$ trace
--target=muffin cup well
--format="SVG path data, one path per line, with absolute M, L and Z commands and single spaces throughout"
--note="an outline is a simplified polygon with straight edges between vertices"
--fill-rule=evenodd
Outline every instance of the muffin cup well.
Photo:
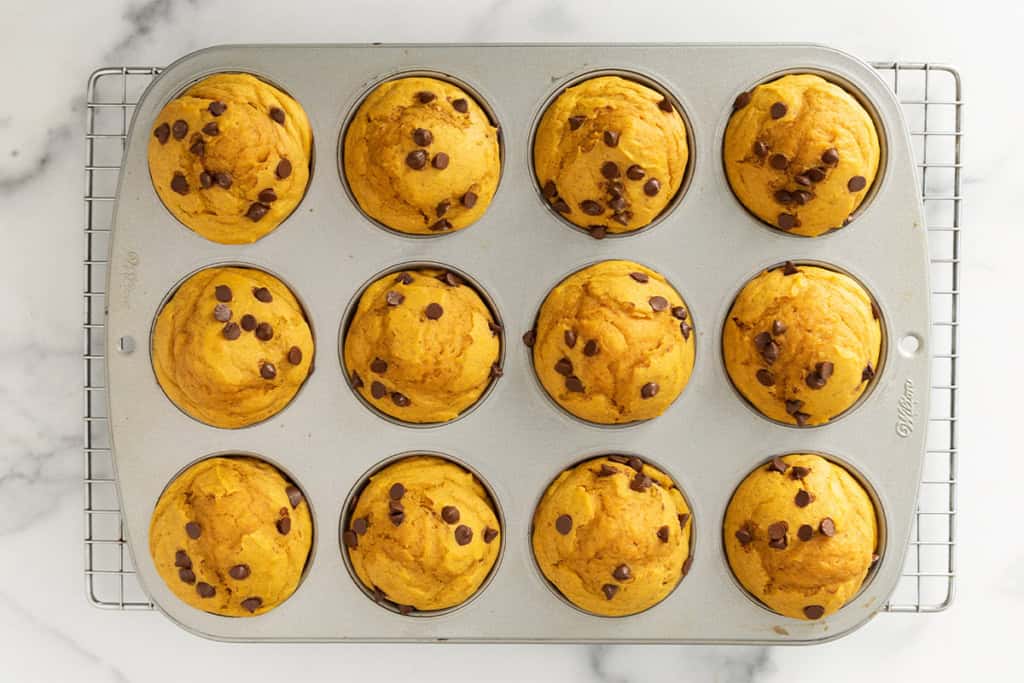
M 379 461 L 361 476 L 350 490 L 343 503 L 338 532 L 338 547 L 346 569 L 354 585 L 370 600 L 384 609 L 401 616 L 424 617 L 432 617 L 446 615 L 466 607 L 487 589 L 500 568 L 506 547 L 506 522 L 503 509 L 494 489 L 478 470 L 465 462 L 446 454 L 429 450 L 414 450 L 396 454 Z M 345 531 L 349 529 L 351 517 L 356 507 L 359 497 L 373 476 L 384 469 L 405 459 L 418 456 L 426 456 L 438 458 L 469 472 L 485 491 L 500 527 L 498 554 L 492 567 L 483 581 L 473 594 L 460 603 L 444 609 L 424 611 L 416 610 L 403 610 L 396 603 L 375 595 L 373 590 L 365 585 L 356 574 L 348 550 L 342 537 Z

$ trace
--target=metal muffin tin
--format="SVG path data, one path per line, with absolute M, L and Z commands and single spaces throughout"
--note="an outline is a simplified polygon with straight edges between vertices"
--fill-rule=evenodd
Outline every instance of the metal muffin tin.
M 140 580 L 153 600 L 175 623 L 208 638 L 242 641 L 376 641 L 810 643 L 836 638 L 857 628 L 882 609 L 899 576 L 913 519 L 923 457 L 929 380 L 929 300 L 926 234 L 907 132 L 895 97 L 867 64 L 831 48 L 809 45 L 654 45 L 287 45 L 215 47 L 185 56 L 154 81 L 136 108 L 121 172 L 111 246 L 107 344 L 110 428 L 126 532 Z M 149 180 L 146 152 L 153 121 L 165 103 L 194 81 L 217 71 L 247 71 L 282 87 L 305 108 L 313 128 L 316 164 L 304 200 L 274 232 L 252 245 L 217 245 L 184 228 L 162 205 Z M 632 259 L 663 273 L 686 299 L 694 319 L 698 344 L 694 374 L 682 395 L 660 418 L 616 429 L 581 423 L 553 405 L 535 378 L 529 351 L 520 341 L 550 288 L 583 265 L 606 259 Z M 334 163 L 345 121 L 374 84 L 407 72 L 431 72 L 467 85 L 489 104 L 502 129 L 505 154 L 501 185 L 484 217 L 466 230 L 430 238 L 410 238 L 379 228 L 350 200 Z M 438 262 L 468 273 L 490 295 L 505 326 L 504 375 L 471 414 L 449 424 L 417 429 L 383 419 L 354 396 L 343 373 L 336 341 L 351 299 L 371 276 L 405 262 Z M 721 329 L 734 296 L 751 276 L 786 260 L 828 263 L 857 277 L 878 300 L 889 339 L 881 371 L 861 404 L 827 426 L 800 429 L 772 422 L 752 410 L 733 389 L 721 361 Z M 308 495 L 315 526 L 314 546 L 305 578 L 291 599 L 258 618 L 230 618 L 204 613 L 177 600 L 158 575 L 148 553 L 149 518 L 159 495 L 178 472 L 196 460 L 220 453 L 254 454 L 278 465 Z M 597 241 L 567 226 L 540 200 L 531 165 L 532 129 L 549 97 L 586 73 L 626 71 L 657 82 L 683 106 L 693 138 L 691 178 L 682 200 L 648 231 Z M 591 455 L 619 452 L 646 455 L 675 479 L 692 507 L 695 539 L 691 572 L 665 601 L 634 617 L 602 618 L 574 609 L 554 596 L 534 563 L 529 540 L 534 505 L 559 471 Z M 165 298 L 193 271 L 226 262 L 250 265 L 280 276 L 304 304 L 317 340 L 316 370 L 288 407 L 263 423 L 236 430 L 216 429 L 189 418 L 168 400 L 155 380 L 149 348 L 152 324 Z M 886 546 L 863 591 L 841 611 L 814 623 L 771 613 L 739 588 L 724 558 L 721 523 L 732 492 L 749 471 L 772 455 L 806 451 L 826 453 L 847 464 L 875 491 Z M 345 501 L 376 463 L 406 451 L 444 453 L 473 467 L 492 489 L 502 518 L 504 547 L 490 581 L 473 600 L 444 614 L 401 616 L 373 603 L 349 576 L 337 536 Z M 852 89 L 874 110 L 885 152 L 875 190 L 852 225 L 813 240 L 785 234 L 760 223 L 732 196 L 720 158 L 724 131 L 737 93 L 788 71 L 821 72 Z

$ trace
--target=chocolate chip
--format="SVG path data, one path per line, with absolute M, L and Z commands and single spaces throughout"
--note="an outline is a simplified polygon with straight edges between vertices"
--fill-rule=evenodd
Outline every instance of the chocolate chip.
M 780 351 L 779 345 L 773 340 L 768 342 L 762 351 L 762 357 L 768 365 L 772 365 L 778 358 Z
M 595 226 L 591 226 L 587 229 L 591 237 L 596 240 L 601 240 L 605 238 L 607 234 L 607 227 L 603 225 L 599 225 Z
M 603 478 L 611 476 L 617 473 L 618 471 L 617 469 L 603 462 L 597 473 L 596 472 L 597 476 Z
M 788 537 L 784 536 L 782 538 L 769 540 L 768 545 L 772 548 L 779 550 L 782 550 L 788 547 Z
M 637 473 L 630 482 L 630 489 L 637 492 L 643 492 L 650 488 L 653 484 L 653 480 L 648 476 L 642 473 Z
M 784 462 L 780 456 L 773 457 L 768 466 L 767 471 L 773 472 L 785 473 L 790 466 Z
M 792 193 L 792 198 L 795 203 L 802 206 L 807 204 L 814 196 L 813 194 L 805 190 L 797 190 Z
M 389 501 L 389 511 L 388 516 L 393 526 L 400 526 L 405 517 L 404 508 L 400 502 L 394 501 Z
M 395 483 L 390 487 L 389 492 L 389 498 L 396 501 L 401 499 L 405 494 L 406 490 L 403 484 L 399 483 Z
M 735 532 L 735 538 L 739 541 L 741 545 L 748 545 L 753 539 L 753 534 L 748 521 Z
M 764 386 L 769 387 L 775 385 L 775 378 L 773 373 L 769 370 L 761 368 L 756 373 L 756 378 L 758 382 Z
M 782 189 L 784 190 L 777 190 L 773 195 L 774 200 L 778 203 L 783 205 L 787 205 L 793 203 L 793 195 L 789 191 Z
M 277 200 L 278 198 L 275 192 L 272 188 L 265 188 L 259 192 L 258 196 L 258 200 L 262 203 L 267 204 L 271 203 Z
M 218 172 L 213 175 L 214 182 L 220 187 L 224 189 L 229 189 L 232 185 L 233 181 L 231 175 L 226 172 Z
M 352 523 L 352 530 L 358 535 L 364 535 L 368 532 L 369 524 L 367 517 L 361 517 L 356 519 Z
M 600 215 L 605 211 L 598 202 L 591 200 L 584 200 L 580 205 L 581 210 L 588 215 L 595 216 Z
M 821 618 L 824 614 L 825 610 L 823 606 L 819 605 L 808 605 L 803 608 L 804 615 L 809 619 L 815 620 Z
M 563 357 L 555 363 L 554 368 L 557 373 L 567 377 L 573 374 L 573 363 L 568 359 Z
M 794 501 L 797 507 L 803 508 L 810 504 L 814 500 L 814 496 L 805 490 L 804 489 L 800 489 L 795 496 Z
M 603 135 L 603 140 L 605 144 L 609 147 L 615 147 L 618 145 L 620 134 L 614 131 L 605 131 Z
M 656 533 L 657 538 L 663 543 L 667 543 L 669 539 L 670 535 L 670 530 L 668 526 L 664 525 L 659 528 Z
M 651 178 L 644 184 L 643 189 L 646 196 L 653 197 L 659 193 L 661 186 L 660 181 L 655 178 Z
M 790 276 L 796 274 L 800 272 L 792 261 L 786 261 L 783 265 L 783 276 Z
M 290 161 L 286 159 L 282 159 L 277 163 L 275 174 L 280 179 L 284 179 L 290 176 L 292 169 L 292 165 Z
M 756 156 L 760 158 L 763 158 L 767 156 L 769 151 L 769 147 L 765 142 L 758 140 L 753 145 L 753 151 Z
M 267 287 L 257 287 L 252 290 L 253 297 L 263 303 L 269 303 L 274 300 L 272 294 Z
M 821 161 L 826 164 L 831 166 L 837 164 L 839 160 L 839 156 L 838 151 L 834 148 L 829 148 L 824 151 L 821 156 Z
M 826 175 L 825 171 L 823 169 L 816 167 L 807 170 L 803 174 L 813 183 L 817 183 L 821 182 L 825 179 Z
M 559 198 L 552 204 L 552 208 L 556 211 L 560 213 L 566 214 L 571 213 L 571 209 L 568 205 L 563 199 Z
M 862 371 L 861 381 L 868 381 L 874 378 L 875 372 L 870 363 L 868 363 Z
M 834 369 L 834 364 L 829 361 L 824 361 L 816 364 L 815 372 L 826 381 L 833 375 Z
M 254 333 L 257 339 L 264 341 L 268 341 L 272 339 L 274 334 L 272 326 L 266 322 L 260 322 L 257 326 Z
M 189 129 L 189 127 L 186 121 L 179 119 L 172 124 L 171 131 L 174 139 L 179 140 L 183 139 L 186 135 Z
M 581 380 L 575 376 L 566 377 L 565 383 L 567 390 L 571 392 L 580 393 L 584 393 L 584 386 Z
M 805 378 L 805 384 L 810 388 L 814 390 L 820 389 L 824 387 L 826 383 L 825 379 L 815 372 L 810 372 Z
M 565 535 L 569 534 L 573 526 L 573 521 L 570 515 L 564 514 L 558 517 L 555 521 L 555 528 L 561 535 Z
M 637 472 L 642 472 L 644 464 L 640 458 L 635 456 L 630 456 L 627 460 L 626 464 L 632 469 Z
M 805 426 L 807 422 L 811 416 L 807 413 L 798 411 L 793 414 L 793 418 L 798 426 Z
M 434 168 L 438 170 L 442 170 L 448 167 L 450 160 L 449 155 L 443 152 L 438 152 L 433 158 L 431 163 Z
M 263 362 L 260 367 L 260 374 L 263 379 L 267 380 L 271 380 L 275 378 L 277 373 L 276 368 L 272 363 L 268 362 Z
M 216 136 L 220 133 L 218 124 L 214 121 L 212 121 L 203 126 L 202 131 L 205 134 L 211 136 Z
M 685 529 L 687 522 L 690 517 L 690 513 L 682 513 L 677 515 L 677 517 L 681 529 Z
M 780 170 L 785 170 L 789 164 L 789 159 L 783 154 L 776 153 L 769 157 L 769 164 L 773 169 Z
M 682 576 L 685 577 L 689 572 L 692 566 L 693 562 L 693 555 L 687 557 L 682 566 L 681 571 Z
M 444 506 L 441 512 L 441 516 L 444 522 L 448 524 L 454 524 L 458 522 L 460 518 L 460 513 L 457 507 L 453 506 Z
M 578 115 L 569 117 L 568 121 L 571 131 L 575 131 L 583 124 L 586 119 L 586 117 L 582 115 Z
M 746 91 L 741 93 L 734 99 L 733 106 L 733 110 L 737 111 L 748 106 L 752 99 L 752 92 Z
M 424 150 L 418 149 L 408 153 L 405 159 L 407 166 L 415 170 L 420 170 L 424 168 L 427 162 L 428 156 Z
M 785 537 L 789 527 L 787 521 L 779 521 L 773 523 L 768 526 L 767 532 L 769 539 L 777 540 Z
M 790 474 L 790 478 L 794 480 L 801 480 L 805 478 L 810 471 L 808 468 L 801 466 L 793 466 L 792 471 Z
M 466 113 L 468 110 L 468 101 L 464 98 L 459 98 L 452 101 L 452 105 L 455 110 L 460 113 Z
M 270 207 L 264 204 L 256 202 L 250 205 L 246 213 L 246 217 L 255 222 L 259 221 L 268 212 Z
M 618 166 L 615 162 L 607 161 L 601 165 L 601 173 L 604 178 L 611 180 L 620 177 L 620 171 Z
M 652 310 L 656 312 L 660 312 L 666 310 L 669 305 L 668 301 L 664 297 L 658 296 L 654 296 L 649 299 L 649 304 Z
M 275 525 L 278 532 L 282 535 L 286 535 L 290 532 L 291 526 L 291 520 L 287 516 L 282 518 L 278 519 Z
M 499 531 L 490 527 L 485 527 L 483 533 L 483 541 L 487 544 L 491 543 L 498 535 Z
M 523 343 L 528 347 L 533 347 L 536 341 L 536 331 L 532 329 L 523 334 L 522 339 Z
M 805 524 L 800 526 L 797 532 L 797 535 L 800 540 L 805 542 L 810 540 L 813 536 L 813 528 L 809 525 Z
M 435 100 L 436 96 L 433 92 L 427 91 L 421 91 L 416 94 L 418 101 L 422 104 L 426 104 L 431 102 Z
M 222 327 L 222 336 L 229 341 L 237 340 L 241 335 L 241 331 L 238 324 L 234 322 L 229 322 Z
M 577 342 L 577 335 L 575 331 L 571 330 L 566 330 L 563 335 L 565 343 L 569 348 L 574 348 Z
M 291 506 L 294 509 L 303 501 L 303 494 L 298 488 L 293 485 L 286 486 L 285 492 Z
M 210 173 L 204 170 L 199 174 L 199 178 L 200 184 L 201 189 L 206 189 L 212 186 L 213 182 L 213 178 Z
M 407 407 L 411 404 L 411 400 L 403 394 L 399 392 L 393 391 L 390 396 L 392 401 L 396 406 L 401 407 Z
M 653 398 L 659 392 L 660 386 L 655 382 L 648 382 L 643 385 L 640 392 L 641 398 L 646 399 Z
M 289 350 L 287 354 L 287 359 L 291 365 L 300 365 L 303 356 L 300 348 L 296 346 L 292 346 Z
M 772 119 L 779 119 L 783 117 L 787 113 L 788 109 L 784 103 L 780 102 L 776 102 L 771 105 L 770 112 Z
M 434 303 L 429 303 L 425 309 L 425 315 L 428 320 L 438 320 L 443 314 L 443 308 L 440 304 Z
M 683 321 L 679 325 L 681 333 L 684 339 L 688 341 L 692 328 L 687 322 Z
M 458 545 L 464 546 L 470 543 L 473 537 L 473 531 L 469 526 L 463 525 L 459 525 L 455 530 L 454 537 Z
M 161 145 L 166 144 L 170 136 L 170 126 L 165 122 L 154 128 L 154 137 L 158 140 Z
M 388 367 L 388 363 L 379 357 L 375 357 L 370 366 L 371 371 L 378 374 L 383 374 L 387 371 Z
M 177 193 L 183 195 L 187 194 L 189 191 L 189 185 L 184 175 L 180 173 L 175 173 L 172 178 L 170 185 L 171 189 Z
M 412 134 L 412 138 L 416 145 L 422 147 L 429 146 L 433 141 L 433 135 L 429 130 L 421 128 L 416 128 Z
M 229 570 L 229 575 L 236 580 L 243 580 L 249 577 L 251 573 L 249 566 L 244 564 L 233 565 Z
M 625 581 L 631 578 L 632 576 L 631 570 L 629 566 L 625 564 L 620 564 L 613 570 L 612 575 L 617 581 Z
M 410 614 L 414 611 L 414 607 L 410 605 L 397 605 L 397 608 L 400 614 L 404 616 Z
M 472 191 L 468 191 L 460 199 L 461 203 L 465 208 L 470 209 L 474 207 L 478 199 L 478 195 Z
M 388 306 L 398 306 L 404 301 L 405 297 L 404 295 L 398 292 L 392 291 L 388 291 L 385 297 Z
M 208 106 L 208 110 L 213 116 L 218 117 L 224 113 L 227 109 L 227 105 L 220 101 L 212 101 Z
M 201 157 L 205 156 L 205 143 L 200 136 L 192 143 L 189 149 L 190 152 L 195 155 Z
M 358 389 L 363 387 L 364 383 L 360 375 L 354 370 L 351 374 L 351 383 L 354 389 Z
M 767 332 L 761 332 L 754 336 L 753 342 L 758 352 L 763 353 L 765 349 L 772 341 L 771 335 Z
M 805 174 L 800 174 L 795 176 L 794 176 L 793 180 L 798 184 L 807 187 L 809 187 L 812 183 L 811 179 Z
M 203 582 L 199 582 L 196 586 L 196 590 L 200 597 L 205 598 L 209 598 L 214 596 L 216 592 L 215 588 L 211 585 L 207 583 Z
M 545 183 L 542 189 L 542 192 L 544 196 L 550 199 L 556 198 L 558 194 L 557 187 L 554 181 L 548 179 Z
M 249 314 L 244 314 L 241 319 L 241 328 L 246 331 L 251 331 L 255 329 L 257 324 L 255 317 Z
M 785 399 L 785 409 L 788 415 L 792 415 L 800 409 L 804 404 L 803 400 L 795 399 Z
M 625 218 L 625 214 L 623 211 L 628 205 L 626 199 L 620 196 L 608 202 L 608 207 L 617 212 L 616 216 L 623 218 Z M 616 218 L 614 215 L 612 219 Z
M 599 352 L 599 346 L 596 340 L 588 340 L 585 345 L 583 351 L 584 355 L 590 357 L 597 355 Z
M 824 517 L 819 524 L 819 529 L 821 533 L 827 537 L 831 537 L 834 536 L 836 531 L 834 521 L 828 517 Z
M 285 112 L 281 109 L 277 107 L 271 107 L 269 111 L 269 115 L 272 120 L 279 124 L 284 124 L 285 118 Z
M 245 609 L 250 613 L 254 613 L 257 609 L 261 607 L 263 603 L 262 599 L 259 597 L 250 597 L 243 600 L 240 604 Z
M 454 287 L 460 286 L 463 282 L 462 278 L 450 271 L 446 271 L 438 276 L 437 279 L 449 286 Z
M 857 192 L 863 190 L 866 186 L 866 179 L 862 176 L 857 175 L 850 178 L 847 184 L 848 190 L 851 192 Z
M 187 553 L 183 550 L 177 550 L 175 554 L 175 559 L 174 566 L 188 569 L 192 567 L 192 563 Z
M 448 219 L 442 218 L 429 226 L 429 230 L 436 232 L 453 229 L 453 225 Z
M 797 219 L 794 215 L 783 212 L 778 215 L 777 223 L 778 227 L 784 230 L 791 230 L 797 226 Z
M 787 327 L 781 320 L 775 319 L 772 324 L 771 332 L 773 336 L 778 336 L 783 334 L 787 329 Z
M 409 285 L 413 282 L 413 278 L 409 273 L 405 272 L 400 272 L 394 281 L 398 283 Z
M 684 307 L 680 306 L 673 307 L 671 312 L 674 317 L 681 320 L 686 320 L 688 316 L 688 313 Z
M 602 587 L 602 591 L 607 600 L 611 600 L 615 596 L 619 589 L 619 587 L 613 584 L 604 584 Z
M 186 584 L 193 584 L 196 580 L 196 576 L 191 568 L 182 568 L 178 570 L 179 579 Z
M 626 177 L 634 181 L 643 179 L 645 176 L 645 172 L 643 168 L 639 165 L 633 164 L 628 167 L 626 171 Z
M 214 318 L 219 322 L 228 322 L 233 314 L 231 310 L 226 304 L 218 303 L 214 308 Z

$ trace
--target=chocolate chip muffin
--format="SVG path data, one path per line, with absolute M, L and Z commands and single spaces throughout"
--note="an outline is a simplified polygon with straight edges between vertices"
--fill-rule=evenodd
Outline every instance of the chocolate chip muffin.
M 736 299 L 724 325 L 723 350 L 727 371 L 734 385 L 749 402 L 767 417 L 800 426 L 823 424 L 851 407 L 864 392 L 878 369 L 882 332 L 877 309 L 870 295 L 853 278 L 824 268 L 788 263 L 762 273 L 747 283 Z
M 308 506 L 300 490 L 271 465 L 256 459 L 244 457 L 213 457 L 194 464 L 179 475 L 162 494 L 151 517 L 149 549 L 159 575 L 175 595 L 194 608 L 225 616 L 251 616 L 265 613 L 285 601 L 296 590 L 308 558 L 312 541 L 312 525 Z
M 476 402 L 494 379 L 503 374 L 499 362 L 501 329 L 478 293 L 453 272 L 426 268 L 389 274 L 373 283 L 363 292 L 346 334 L 343 351 L 345 367 L 352 386 L 376 409 L 400 420 L 415 423 L 444 422 L 453 419 Z
M 287 287 L 275 277 L 255 269 L 232 267 L 204 269 L 188 278 L 160 311 L 152 336 L 152 359 L 157 380 L 170 400 L 187 414 L 209 425 L 226 428 L 237 428 L 261 421 L 279 412 L 291 401 L 311 371 L 314 351 L 312 335 L 301 306 Z
M 733 495 L 726 513 L 723 539 L 730 568 L 744 588 L 773 611 L 796 619 L 815 620 L 836 612 L 858 592 L 869 570 L 876 560 L 878 539 L 876 513 L 870 498 L 858 481 L 842 467 L 816 455 L 794 454 L 776 458 L 749 474 Z
M 450 83 L 430 78 L 408 77 L 382 83 L 362 102 L 345 135 L 343 158 L 346 180 L 357 202 L 367 215 L 394 230 L 416 234 L 437 234 L 467 228 L 484 214 L 496 190 L 501 170 L 498 130 L 475 100 L 460 88 Z
M 872 118 L 860 103 L 842 88 L 814 74 L 786 75 L 741 94 L 734 103 L 734 112 L 726 129 L 723 152 L 728 179 L 735 195 L 746 208 L 767 223 L 783 231 L 806 236 L 816 236 L 846 225 L 863 200 L 876 177 L 880 156 L 879 140 Z
M 533 152 L 534 170 L 544 196 L 555 211 L 574 224 L 590 230 L 592 237 L 601 238 L 606 234 L 634 231 L 651 223 L 671 201 L 683 182 L 689 154 L 685 126 L 681 116 L 667 96 L 639 83 L 613 75 L 589 79 L 564 91 L 546 110 L 537 128 Z
M 179 221 L 208 240 L 225 244 L 252 243 L 276 228 L 296 208 L 307 188 L 312 148 L 312 135 L 309 121 L 300 105 L 280 90 L 246 73 L 221 73 L 202 79 L 164 107 L 154 122 L 148 149 L 150 175 L 159 198 Z
M 481 483 L 469 472 L 449 461 L 434 456 L 415 456 L 402 459 L 378 471 L 360 493 L 341 537 L 355 574 L 377 601 L 389 604 L 405 614 L 413 610 L 430 611 L 453 607 L 467 600 L 480 588 L 497 560 L 501 544 L 501 529 L 491 501 Z
M 695 335 L 687 307 L 681 296 L 658 272 L 629 261 L 604 261 L 574 273 L 551 291 L 541 307 L 535 330 L 527 333 L 523 340 L 533 347 L 534 369 L 545 390 L 557 403 L 577 417 L 601 424 L 619 424 L 656 417 L 666 410 L 685 388 L 695 361 Z
M 690 511 L 684 498 L 669 476 L 636 457 L 611 455 L 593 459 L 562 472 L 548 488 L 535 511 L 532 534 L 532 548 L 542 573 L 569 601 L 582 609 L 604 616 L 623 616 L 640 612 L 658 603 L 670 593 L 689 570 L 691 522 Z

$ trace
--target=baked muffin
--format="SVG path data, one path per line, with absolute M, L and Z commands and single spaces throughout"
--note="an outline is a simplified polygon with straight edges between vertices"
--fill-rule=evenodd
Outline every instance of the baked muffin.
M 689 507 L 669 476 L 637 458 L 611 455 L 593 459 L 562 472 L 548 488 L 535 511 L 532 533 L 532 547 L 541 572 L 569 601 L 584 610 L 604 616 L 624 616 L 642 611 L 658 603 L 672 591 L 689 569 L 691 523 Z
M 534 368 L 545 390 L 558 404 L 577 417 L 601 424 L 617 424 L 653 418 L 664 412 L 681 393 L 689 379 L 694 364 L 695 338 L 686 303 L 662 275 L 646 267 L 629 261 L 604 261 L 580 270 L 552 289 L 541 307 L 535 330 L 523 339 L 533 346 Z
M 637 230 L 651 223 L 668 205 L 680 187 L 685 176 L 689 154 L 684 123 L 679 112 L 665 95 L 639 83 L 613 75 L 589 79 L 564 91 L 545 111 L 536 131 L 533 154 L 534 170 L 544 196 L 555 211 L 577 226 L 589 229 L 594 237 Z
M 312 135 L 309 121 L 300 105 L 280 90 L 248 74 L 224 73 L 207 77 L 167 104 L 154 122 L 148 149 L 149 171 L 159 198 L 180 222 L 208 240 L 225 244 L 252 243 L 276 228 L 297 207 L 307 187 L 312 149 Z
M 265 613 L 285 601 L 298 587 L 312 544 L 312 525 L 309 510 L 301 492 L 274 467 L 257 459 L 242 457 L 212 457 L 189 467 L 170 484 L 158 500 L 150 525 L 150 553 L 159 575 L 178 598 L 197 609 L 225 616 L 250 616 Z
M 453 419 L 476 402 L 494 379 L 499 376 L 500 328 L 478 293 L 453 272 L 427 268 L 389 274 L 371 284 L 362 295 L 346 334 L 343 351 L 345 367 L 352 385 L 370 405 L 395 418 L 412 423 L 444 422 Z
M 762 413 L 772 419 L 800 426 L 824 424 L 856 403 L 876 374 L 881 346 L 881 328 L 876 307 L 870 295 L 852 278 L 829 269 L 787 263 L 782 266 L 766 271 L 749 281 L 736 298 L 724 327 L 723 350 L 727 370 L 735 388 Z
M 872 118 L 856 99 L 840 87 L 814 74 L 786 75 L 740 95 L 734 105 L 735 110 L 726 129 L 723 152 L 728 179 L 736 196 L 746 208 L 768 224 L 793 234 L 816 236 L 846 225 L 863 200 L 875 179 L 880 159 L 879 140 Z
M 797 619 L 816 620 L 837 611 L 858 592 L 869 570 L 875 561 L 878 540 L 876 514 L 871 500 L 861 485 L 842 467 L 816 455 L 796 454 L 776 458 L 750 473 L 735 492 L 727 508 L 723 538 L 729 565 L 742 586 L 774 612 Z
M 410 77 L 386 82 L 377 87 L 361 104 L 345 135 L 343 158 L 346 179 L 355 199 L 366 214 L 388 227 L 405 233 L 431 234 L 462 229 L 472 224 L 484 214 L 496 190 L 501 170 L 498 130 L 475 100 L 454 84 L 430 78 Z
M 314 351 L 312 335 L 301 306 L 286 286 L 273 276 L 255 269 L 232 267 L 207 268 L 188 278 L 160 311 L 152 336 L 152 359 L 157 380 L 170 400 L 187 414 L 209 425 L 226 428 L 236 428 L 256 423 L 277 413 L 291 401 L 311 371 Z
M 461 604 L 476 592 L 488 576 L 499 554 L 501 530 L 491 502 L 483 486 L 467 471 L 452 462 L 433 456 L 413 456 L 397 461 L 376 473 L 359 495 L 341 538 L 356 576 L 378 601 L 385 601 L 403 612 L 441 610 Z

